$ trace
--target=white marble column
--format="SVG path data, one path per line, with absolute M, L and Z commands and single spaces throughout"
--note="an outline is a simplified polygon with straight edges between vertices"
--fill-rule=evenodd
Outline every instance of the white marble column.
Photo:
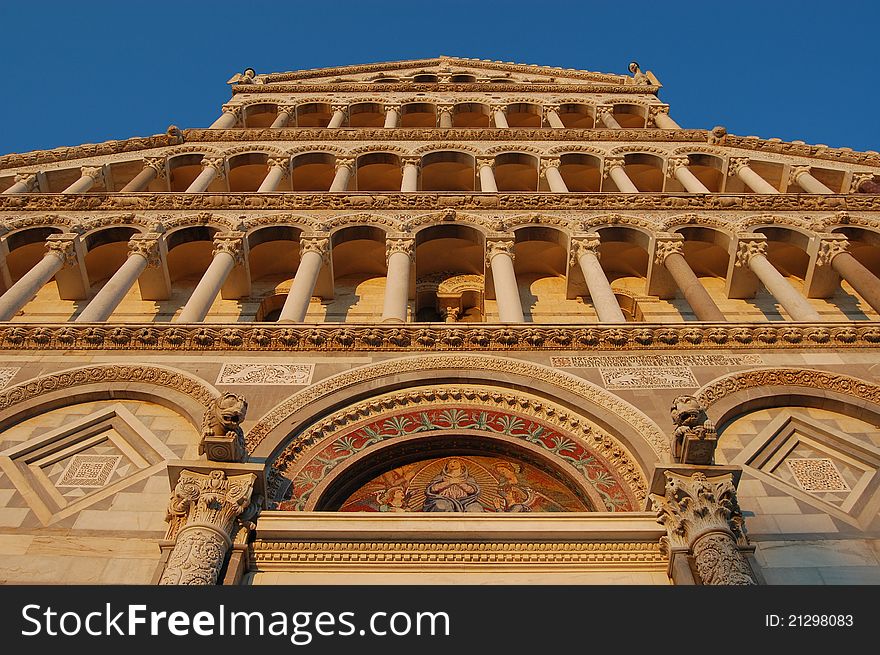
M 718 322 L 726 320 L 721 312 L 688 264 L 684 256 L 682 246 L 683 238 L 674 240 L 658 240 L 655 247 L 655 254 L 654 263 L 665 267 L 682 293 L 698 320 Z
M 217 129 L 232 128 L 236 126 L 240 120 L 242 111 L 241 107 L 236 106 L 224 105 L 222 114 L 214 123 L 210 125 L 208 129 Z
M 29 302 L 33 299 L 43 286 L 49 282 L 64 266 L 74 266 L 76 261 L 75 235 L 51 235 L 46 243 L 48 251 L 40 261 L 6 291 L 0 298 L 0 321 L 9 321 Z
M 290 163 L 289 157 L 277 157 L 267 159 L 268 172 L 257 191 L 259 193 L 263 193 L 276 191 L 282 180 L 288 175 Z
M 623 157 L 606 157 L 604 161 L 603 172 L 603 178 L 611 177 L 621 193 L 639 193 L 638 189 L 628 176 L 625 170 L 625 161 Z
M 579 264 L 591 297 L 591 301 L 601 323 L 626 323 L 625 318 L 599 261 L 599 249 L 601 242 L 598 235 L 571 239 L 571 265 Z
M 487 242 L 487 261 L 491 269 L 500 322 L 509 323 L 524 323 L 524 317 L 513 263 L 514 249 L 514 240 L 494 240 Z
M 38 179 L 36 173 L 24 173 L 22 174 L 17 174 L 14 179 L 14 184 L 2 192 L 2 194 L 6 194 L 31 193 L 38 189 Z
M 153 180 L 165 178 L 166 172 L 166 161 L 164 157 L 144 157 L 144 166 L 140 173 L 122 188 L 120 192 L 141 192 L 145 190 Z
M 681 129 L 679 125 L 668 115 L 669 107 L 667 106 L 651 106 L 649 109 L 649 116 L 653 121 L 655 125 L 658 129 Z
M 345 105 L 334 105 L 332 108 L 333 114 L 328 124 L 327 128 L 338 128 L 344 125 L 348 112 L 348 107 Z
M 687 156 L 682 157 L 670 157 L 667 161 L 667 175 L 675 178 L 682 184 L 687 192 L 692 193 L 710 193 L 709 189 L 690 171 L 688 167 L 690 162 Z
M 215 178 L 219 177 L 222 179 L 225 175 L 225 160 L 221 157 L 213 157 L 205 156 L 202 160 L 202 170 L 185 191 L 187 193 L 197 193 L 206 191 Z
M 728 167 L 728 175 L 737 177 L 744 182 L 749 189 L 756 193 L 771 194 L 777 194 L 780 192 L 772 186 L 752 169 L 749 166 L 750 160 L 746 157 L 736 157 L 730 159 Z
M 608 128 L 615 129 L 621 129 L 621 126 L 613 116 L 613 106 L 598 106 L 596 109 L 596 125 L 601 124 Z
M 291 117 L 295 115 L 296 107 L 292 105 L 286 105 L 284 106 L 279 106 L 276 118 L 270 126 L 270 129 L 280 129 L 288 126 Z
M 868 269 L 847 251 L 849 244 L 847 239 L 837 238 L 833 240 L 827 239 L 822 241 L 819 250 L 816 263 L 817 266 L 826 266 L 830 264 L 834 271 L 849 283 L 858 294 L 876 311 L 880 314 L 880 280 Z
M 194 323 L 203 321 L 207 315 L 228 276 L 235 266 L 243 261 L 244 234 L 240 232 L 230 232 L 215 236 L 214 243 L 213 259 L 175 322 L 182 323 Z
M 326 237 L 306 237 L 300 239 L 300 262 L 289 292 L 278 319 L 278 323 L 300 323 L 304 321 L 308 311 L 309 303 L 314 291 L 322 266 L 329 264 L 329 256 L 330 240 Z
M 142 234 L 132 238 L 129 243 L 129 256 L 123 264 L 99 291 L 74 322 L 102 322 L 107 320 L 122 301 L 144 271 L 148 266 L 157 267 L 161 264 L 159 252 L 159 234 Z
M 750 238 L 744 238 L 739 241 L 735 266 L 742 267 L 748 267 L 758 278 L 773 297 L 779 302 L 794 321 L 822 321 L 821 317 L 805 297 L 798 292 L 772 264 L 766 257 L 766 239 Z
M 477 160 L 477 166 L 479 171 L 480 185 L 481 192 L 497 193 L 498 189 L 494 175 L 494 158 L 481 158 Z
M 568 193 L 569 191 L 561 174 L 559 169 L 560 165 L 560 158 L 553 158 L 551 159 L 546 159 L 541 162 L 541 175 L 546 179 L 552 193 Z
M 438 104 L 437 108 L 439 123 L 439 127 L 442 129 L 448 129 L 453 128 L 453 104 Z
M 86 166 L 81 168 L 81 177 L 61 192 L 64 194 L 70 194 L 85 193 L 95 185 L 104 183 L 104 171 L 102 166 L 90 167 Z
M 335 175 L 330 187 L 329 192 L 344 192 L 348 190 L 351 178 L 354 170 L 355 160 L 351 158 L 337 158 L 335 164 Z
M 402 159 L 402 171 L 401 192 L 418 192 L 418 180 L 419 174 L 420 158 L 416 157 L 407 157 Z
M 789 184 L 795 183 L 808 193 L 815 194 L 833 194 L 833 191 L 813 176 L 811 174 L 811 168 L 808 166 L 793 166 L 789 178 Z
M 409 294 L 411 262 L 414 251 L 414 238 L 407 236 L 387 237 L 386 242 L 387 273 L 382 316 L 381 323 L 406 323 Z
M 385 118 L 383 127 L 389 129 L 398 127 L 400 122 L 400 104 L 384 104 Z
M 565 125 L 561 120 L 559 113 L 560 105 L 543 105 L 543 112 L 545 121 L 551 128 L 558 129 L 564 129 Z
M 506 106 L 492 106 L 492 114 L 494 122 L 496 128 L 500 128 L 505 129 L 509 127 L 506 116 L 507 108 Z

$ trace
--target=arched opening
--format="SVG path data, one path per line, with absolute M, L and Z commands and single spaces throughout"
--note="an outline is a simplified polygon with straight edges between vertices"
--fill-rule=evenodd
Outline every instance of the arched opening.
M 421 190 L 426 191 L 475 191 L 475 161 L 473 155 L 468 153 L 451 151 L 429 153 L 422 156 L 421 164 Z
M 475 75 L 467 74 L 455 74 L 451 76 L 450 81 L 453 83 L 475 83 L 477 80 Z
M 503 153 L 495 156 L 495 165 L 494 169 L 496 184 L 499 191 L 537 191 L 539 178 L 538 173 L 538 158 L 529 154 L 528 153 Z
M 109 182 L 110 187 L 107 191 L 117 192 L 121 191 L 125 186 L 144 170 L 144 161 L 139 159 L 109 164 L 105 167 L 109 172 L 105 178 L 105 182 Z M 160 192 L 167 191 L 167 181 L 157 176 L 142 190 L 146 192 Z
M 286 225 L 275 225 L 259 228 L 248 234 L 248 252 L 251 283 L 251 298 L 262 300 L 257 310 L 255 320 L 260 321 L 277 320 L 277 314 L 274 319 L 267 318 L 276 308 L 280 312 L 299 264 L 300 256 L 299 239 L 302 232 L 300 228 Z
M 375 103 L 357 103 L 349 106 L 349 127 L 382 127 L 384 124 L 385 117 L 382 105 Z
M 84 260 L 90 286 L 93 292 L 97 292 L 103 285 L 125 262 L 128 256 L 128 240 L 140 231 L 135 228 L 126 226 L 119 226 L 104 229 L 88 234 L 85 238 L 86 254 Z
M 401 187 L 402 173 L 400 160 L 397 154 L 379 152 L 364 154 L 357 158 L 357 164 L 356 183 L 358 191 L 399 191 Z
M 849 241 L 848 252 L 874 275 L 880 277 L 880 233 L 868 229 L 851 226 L 834 227 L 831 232 L 845 235 Z
M 571 129 L 589 129 L 595 127 L 594 116 L 594 109 L 588 105 L 576 103 L 565 103 L 560 105 L 559 112 L 559 116 L 564 126 Z
M 325 302 L 326 310 L 324 320 L 328 322 L 344 322 L 348 321 L 377 322 L 382 315 L 387 269 L 385 257 L 385 233 L 380 229 L 370 226 L 354 226 L 341 229 L 331 236 L 334 283 L 334 298 Z
M 470 320 L 482 319 L 484 312 L 481 290 L 484 267 L 484 237 L 478 230 L 461 225 L 437 225 L 420 230 L 416 236 L 416 320 L 423 322 Z
M 277 117 L 278 113 L 278 108 L 277 104 L 264 103 L 245 106 L 243 112 L 243 124 L 245 128 L 265 128 L 270 127 Z
M 508 124 L 510 128 L 540 128 L 542 120 L 541 109 L 540 105 L 528 103 L 515 103 L 507 106 L 507 110 L 506 115 Z
M 721 192 L 724 187 L 725 178 L 723 170 L 723 159 L 717 156 L 700 153 L 687 153 L 689 164 L 688 169 L 710 192 L 717 193 Z M 684 190 L 684 188 L 675 178 L 669 178 L 667 182 L 667 190 Z
M 569 153 L 560 156 L 560 173 L 569 191 L 574 192 L 600 192 L 602 181 L 601 161 L 597 156 L 581 153 Z
M 218 232 L 217 228 L 206 226 L 193 226 L 176 230 L 165 236 L 168 250 L 167 261 L 172 293 L 168 300 L 159 302 L 159 312 L 155 318 L 159 321 L 170 321 L 176 313 L 185 305 L 213 258 L 213 237 Z
M 647 108 L 638 105 L 626 104 L 614 104 L 612 114 L 622 128 L 643 128 L 646 126 L 647 112 Z
M 46 255 L 46 241 L 50 235 L 63 233 L 60 228 L 50 227 L 36 227 L 15 231 L 7 236 L 6 240 L 9 253 L 6 258 L 6 263 L 12 283 L 16 282 L 40 261 Z
M 491 113 L 489 105 L 480 103 L 461 103 L 454 106 L 453 113 L 453 125 L 457 128 L 488 128 L 490 124 L 490 117 Z
M 437 75 L 433 74 L 424 73 L 412 76 L 412 81 L 416 83 L 437 83 L 438 79 Z
M 333 113 L 331 105 L 324 103 L 307 103 L 296 107 L 296 125 L 299 127 L 312 127 L 325 128 L 329 123 Z
M 269 157 L 266 153 L 243 153 L 228 158 L 228 178 L 229 192 L 255 192 L 260 187 L 268 172 L 267 162 Z
M 622 309 L 627 309 L 631 320 L 637 316 L 636 306 L 643 315 L 648 313 L 646 303 L 628 302 L 626 296 L 647 299 L 648 293 L 647 285 L 649 236 L 644 232 L 633 228 L 613 227 L 601 227 L 596 230 L 601 235 L 601 243 L 599 251 L 599 260 L 609 282 L 616 293 L 619 303 L 623 300 Z M 656 311 L 662 311 L 658 305 Z
M 658 156 L 642 153 L 631 153 L 624 155 L 625 169 L 627 175 L 640 192 L 663 192 L 664 182 L 663 160 Z
M 335 175 L 335 156 L 329 153 L 316 152 L 298 155 L 293 158 L 291 168 L 290 183 L 294 191 L 307 191 L 324 192 L 329 190 Z
M 583 306 L 577 300 L 566 300 L 566 270 L 568 246 L 568 237 L 557 229 L 540 226 L 529 226 L 515 229 L 515 250 L 514 267 L 523 313 L 526 320 L 538 323 L 579 322 L 584 320 Z
M 205 155 L 193 153 L 170 157 L 168 161 L 169 190 L 173 192 L 184 192 L 202 172 L 202 161 Z M 208 187 L 207 192 L 218 192 L 227 190 L 225 181 L 221 176 L 217 176 Z
M 435 105 L 428 103 L 408 103 L 402 105 L 400 109 L 400 126 L 405 128 L 412 127 L 418 128 L 421 127 L 435 127 L 437 123 Z

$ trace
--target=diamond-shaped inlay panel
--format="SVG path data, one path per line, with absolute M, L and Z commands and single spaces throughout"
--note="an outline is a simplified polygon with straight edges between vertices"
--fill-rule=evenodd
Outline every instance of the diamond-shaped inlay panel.
M 74 487 L 103 488 L 108 482 L 122 459 L 121 455 L 76 454 L 71 458 L 55 486 L 60 487 Z
M 803 490 L 810 492 L 845 491 L 850 491 L 850 487 L 843 478 L 832 460 L 828 458 L 788 458 L 786 462 L 796 481 Z

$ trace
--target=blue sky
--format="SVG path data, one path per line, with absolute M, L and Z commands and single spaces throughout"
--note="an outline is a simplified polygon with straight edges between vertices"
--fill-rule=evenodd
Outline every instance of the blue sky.
M 44 0 L 36 4 L 0 0 L 0 52 L 7 74 L 0 110 L 0 154 L 160 133 L 171 123 L 183 128 L 209 126 L 230 96 L 225 80 L 249 66 L 264 72 L 448 55 L 625 73 L 628 61 L 636 59 L 663 82 L 660 98 L 671 105 L 671 114 L 683 127 L 706 128 L 724 124 L 731 133 L 852 147 L 857 150 L 880 150 L 880 74 L 876 58 L 880 16 L 880 3 L 868 0 L 843 2 L 729 0 L 723 3 L 664 0 L 641 2 L 542 0 L 497 2 L 493 0 L 366 1 L 177 1 L 152 0 L 68 2 Z

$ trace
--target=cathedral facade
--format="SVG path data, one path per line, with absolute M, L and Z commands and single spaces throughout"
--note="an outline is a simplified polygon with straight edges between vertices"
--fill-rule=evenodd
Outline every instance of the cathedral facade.
M 679 126 L 659 97 L 660 81 L 633 62 L 623 75 L 439 56 L 431 59 L 265 74 L 248 69 L 229 80 L 232 97 L 211 127 L 0 157 L 0 582 L 75 584 L 344 584 L 359 583 L 880 584 L 880 154 Z

